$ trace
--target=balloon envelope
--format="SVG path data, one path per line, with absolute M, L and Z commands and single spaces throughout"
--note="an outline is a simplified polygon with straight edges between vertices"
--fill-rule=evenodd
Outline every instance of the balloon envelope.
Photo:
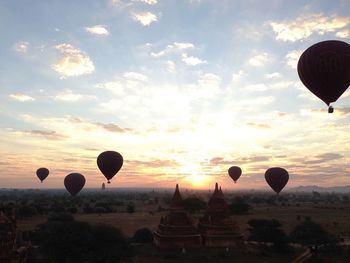
M 305 86 L 314 94 L 328 105 L 338 99 L 350 85 L 350 45 L 342 41 L 330 40 L 317 43 L 313 45 L 303 52 L 298 62 L 297 69 L 300 79 Z
M 289 175 L 287 171 L 284 169 L 280 167 L 272 167 L 274 168 L 269 168 L 265 173 L 265 177 L 266 181 L 273 190 L 277 193 L 278 193 L 284 188 L 287 183 L 289 179 Z
M 37 169 L 36 174 L 38 178 L 39 178 L 42 183 L 44 179 L 45 180 L 49 174 L 49 170 L 46 168 L 42 167 L 42 168 Z
M 236 182 L 239 178 L 241 176 L 242 172 L 241 168 L 237 166 L 233 166 L 229 168 L 228 171 L 229 176 L 233 179 L 235 183 L 236 183 Z
M 107 179 L 109 184 L 110 182 L 109 180 L 113 178 L 116 173 L 120 170 L 123 164 L 123 158 L 121 154 L 117 152 L 113 151 L 105 151 L 100 154 L 97 159 L 97 164 L 100 170 Z
M 68 192 L 73 196 L 75 196 L 84 186 L 86 181 L 84 176 L 82 174 L 78 173 L 72 173 L 68 175 L 67 175 L 64 180 L 64 184 Z

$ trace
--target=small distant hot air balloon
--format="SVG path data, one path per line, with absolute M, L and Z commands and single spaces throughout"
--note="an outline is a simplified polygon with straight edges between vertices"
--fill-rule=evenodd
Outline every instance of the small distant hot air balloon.
M 274 168 L 269 168 L 265 173 L 265 177 L 266 181 L 269 185 L 277 194 L 284 188 L 287 183 L 289 179 L 289 175 L 287 171 L 283 168 L 279 167 L 272 167 Z
M 328 105 L 338 99 L 350 85 L 350 45 L 344 42 L 335 40 L 329 40 L 314 44 L 303 52 L 298 62 L 297 69 L 300 79 L 305 86 L 314 94 Z M 328 112 L 333 113 L 333 109 L 330 105 Z
M 105 151 L 100 154 L 97 159 L 97 164 L 100 170 L 101 171 L 108 181 L 109 184 L 111 182 L 110 181 L 118 172 L 121 168 L 123 164 L 123 158 L 121 154 L 115 151 Z
M 84 186 L 86 181 L 84 176 L 82 174 L 78 173 L 72 173 L 68 175 L 67 175 L 64 180 L 64 184 L 68 192 L 73 196 L 75 196 Z
M 234 183 L 236 183 L 236 182 L 239 178 L 241 176 L 242 172 L 241 168 L 237 166 L 233 166 L 229 168 L 228 171 L 229 176 L 234 180 Z
M 46 168 L 42 167 L 42 168 L 37 169 L 36 174 L 39 179 L 40 179 L 41 183 L 46 179 L 49 174 L 49 170 Z

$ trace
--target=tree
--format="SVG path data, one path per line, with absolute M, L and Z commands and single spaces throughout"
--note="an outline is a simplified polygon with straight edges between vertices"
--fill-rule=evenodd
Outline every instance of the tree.
M 335 237 L 333 236 L 324 229 L 321 225 L 316 223 L 311 220 L 305 220 L 305 221 L 295 227 L 290 234 L 290 239 L 291 237 L 292 242 L 298 243 L 304 245 L 311 246 L 315 246 L 316 251 L 319 245 L 328 244 L 333 245 L 337 242 L 336 241 Z
M 187 211 L 191 212 L 191 213 L 199 211 L 206 208 L 206 202 L 201 199 L 197 197 L 193 196 L 194 197 L 189 197 L 183 200 L 184 205 Z
M 248 221 L 250 228 L 248 228 L 250 235 L 248 239 L 260 242 L 269 242 L 273 243 L 274 247 L 279 250 L 283 250 L 287 248 L 286 247 L 288 239 L 286 234 L 283 229 L 279 228 L 282 226 L 280 222 L 274 219 L 270 220 L 260 219 L 253 219 Z
M 151 231 L 147 228 L 143 228 L 136 230 L 132 239 L 133 242 L 138 243 L 149 243 L 153 242 L 153 235 Z
M 87 223 L 77 221 L 66 215 L 61 214 L 52 217 L 44 224 L 39 226 L 36 239 L 40 246 L 42 255 L 50 260 L 46 262 L 59 263 L 77 262 L 94 263 L 107 262 L 105 263 L 124 262 L 133 255 L 130 247 L 120 230 L 109 226 L 102 225 L 92 226 Z
M 135 204 L 133 203 L 129 203 L 126 208 L 126 211 L 129 213 L 134 213 L 135 211 Z
M 251 210 L 251 206 L 245 202 L 244 198 L 237 196 L 232 200 L 230 206 L 229 204 L 229 208 L 231 212 L 231 213 L 236 215 L 243 214 L 249 211 L 250 208 Z

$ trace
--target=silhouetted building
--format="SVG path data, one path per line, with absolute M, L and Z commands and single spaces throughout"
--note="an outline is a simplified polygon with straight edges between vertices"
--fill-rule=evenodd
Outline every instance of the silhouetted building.
M 239 231 L 238 225 L 230 216 L 230 212 L 227 204 L 224 197 L 222 190 L 218 188 L 218 184 L 216 183 L 214 191 L 208 203 L 207 209 L 203 217 L 199 218 L 198 230 L 202 237 L 202 245 L 205 247 L 222 247 L 226 248 L 237 247 L 241 247 L 243 244 L 243 235 Z
M 154 233 L 154 241 L 156 245 L 160 248 L 186 248 L 201 247 L 201 238 L 197 231 L 194 223 L 187 213 L 180 193 L 178 185 L 176 185 L 176 189 L 170 204 L 169 211 L 166 216 L 161 218 L 158 228 Z

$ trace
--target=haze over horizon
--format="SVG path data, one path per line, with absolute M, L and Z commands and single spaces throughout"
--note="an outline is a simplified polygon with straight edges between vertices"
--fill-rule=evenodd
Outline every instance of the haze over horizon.
M 310 46 L 320 41 L 334 39 L 350 43 L 350 4 L 347 0 L 327 1 L 248 0 L 226 1 L 202 0 L 165 1 L 155 0 L 105 0 L 101 1 L 0 2 L 0 28 L 1 34 L 0 57 L 0 133 L 1 139 L 0 188 L 63 188 L 63 177 L 72 172 L 82 173 L 87 179 L 85 187 L 100 187 L 106 180 L 97 168 L 96 158 L 104 150 L 116 150 L 124 156 L 124 166 L 112 180 L 111 187 L 173 187 L 177 182 L 184 188 L 192 187 L 212 189 L 215 181 L 227 189 L 269 189 L 263 174 L 269 167 L 280 166 L 288 170 L 290 177 L 286 189 L 301 185 L 335 186 L 350 185 L 350 149 L 349 140 L 350 92 L 346 91 L 334 105 L 334 114 L 328 114 L 326 105 L 303 86 L 297 74 L 296 65 L 301 53 Z M 227 169 L 233 165 L 241 166 L 243 174 L 235 185 L 227 174 Z M 38 167 L 47 167 L 51 172 L 42 185 L 34 173 Z

